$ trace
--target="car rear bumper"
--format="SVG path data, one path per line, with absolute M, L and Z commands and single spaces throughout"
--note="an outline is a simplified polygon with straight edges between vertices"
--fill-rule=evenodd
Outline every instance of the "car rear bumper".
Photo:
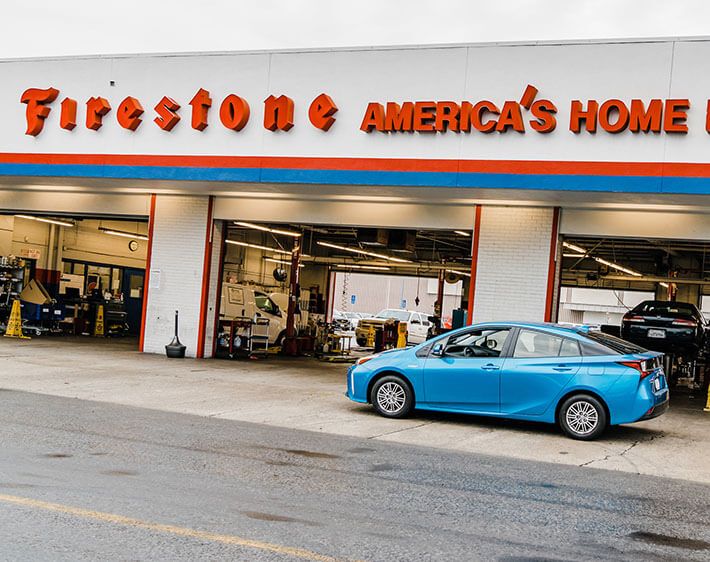
M 652 419 L 657 417 L 667 412 L 669 408 L 670 404 L 669 400 L 667 398 L 665 401 L 652 407 L 645 415 L 637 421 L 643 421 Z
M 696 333 L 695 329 L 663 326 L 624 326 L 622 329 L 622 338 L 627 340 L 647 349 L 664 352 L 683 353 L 693 354 L 697 352 L 702 343 L 702 338 Z M 658 338 L 653 338 L 648 336 L 649 330 L 656 330 L 664 333 L 666 337 Z

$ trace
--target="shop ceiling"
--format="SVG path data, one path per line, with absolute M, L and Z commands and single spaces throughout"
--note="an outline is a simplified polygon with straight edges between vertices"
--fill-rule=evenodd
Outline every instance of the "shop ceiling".
M 680 284 L 707 285 L 710 289 L 710 242 L 642 238 L 619 238 L 565 237 L 562 246 L 562 285 L 591 286 L 614 288 L 626 288 L 642 290 L 653 290 L 657 284 L 672 282 Z
M 430 272 L 435 275 L 440 269 L 451 269 L 466 272 L 470 269 L 471 253 L 471 231 L 414 230 L 313 225 L 249 223 L 231 221 L 228 226 L 227 239 L 237 243 L 250 244 L 268 254 L 267 248 L 287 252 L 292 250 L 295 240 L 301 240 L 304 265 L 316 263 L 338 266 L 350 265 L 355 266 L 377 265 L 389 269 L 371 270 L 392 273 L 423 274 Z M 302 234 L 298 238 L 283 232 Z M 282 259 L 288 259 L 287 254 L 281 254 Z

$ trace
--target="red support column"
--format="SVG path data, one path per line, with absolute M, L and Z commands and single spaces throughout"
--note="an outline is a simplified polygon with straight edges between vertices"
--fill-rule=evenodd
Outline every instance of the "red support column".
M 145 273 L 144 278 L 143 297 L 141 323 L 139 343 L 139 351 L 144 352 L 145 334 L 147 310 L 148 302 L 151 264 L 153 241 L 154 224 L 155 220 L 156 198 L 156 194 L 151 194 L 149 217 L 149 226 Z
M 203 262 L 202 283 L 202 288 L 200 304 L 199 323 L 196 356 L 198 358 L 204 358 L 205 345 L 207 322 L 207 315 L 211 265 L 213 225 L 213 209 L 214 197 L 210 195 L 208 203 L 207 221 L 205 237 L 205 246 Z
M 545 314 L 544 321 L 551 322 L 552 318 L 553 303 L 557 261 L 557 248 L 559 232 L 559 217 L 560 211 L 559 207 L 555 207 L 553 211 L 553 216 L 548 270 L 548 275 Z
M 480 236 L 482 205 L 475 205 L 475 211 L 474 226 L 472 239 L 471 260 L 471 275 L 470 279 L 468 300 L 467 323 L 470 326 L 473 322 L 473 317 L 476 282 L 476 278 L 478 266 L 479 242 Z

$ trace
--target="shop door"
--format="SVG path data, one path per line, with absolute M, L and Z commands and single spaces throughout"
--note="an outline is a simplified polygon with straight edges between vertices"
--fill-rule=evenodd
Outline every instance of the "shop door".
M 143 301 L 145 271 L 140 269 L 130 269 L 126 268 L 123 272 L 122 286 L 127 315 L 127 320 L 129 327 L 129 334 L 134 335 L 139 334 L 141 325 Z

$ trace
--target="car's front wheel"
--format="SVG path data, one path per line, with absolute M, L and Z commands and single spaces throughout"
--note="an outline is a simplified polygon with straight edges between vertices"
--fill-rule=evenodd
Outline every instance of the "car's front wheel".
M 380 378 L 373 386 L 371 391 L 370 400 L 375 409 L 380 415 L 391 418 L 401 418 L 407 416 L 413 408 L 414 402 L 414 397 L 412 389 L 407 382 L 400 377 L 393 375 Z
M 565 434 L 573 439 L 582 440 L 593 440 L 602 434 L 606 429 L 608 422 L 606 411 L 600 401 L 593 397 L 588 395 L 576 395 L 567 399 L 562 405 L 559 412 L 559 424 Z

